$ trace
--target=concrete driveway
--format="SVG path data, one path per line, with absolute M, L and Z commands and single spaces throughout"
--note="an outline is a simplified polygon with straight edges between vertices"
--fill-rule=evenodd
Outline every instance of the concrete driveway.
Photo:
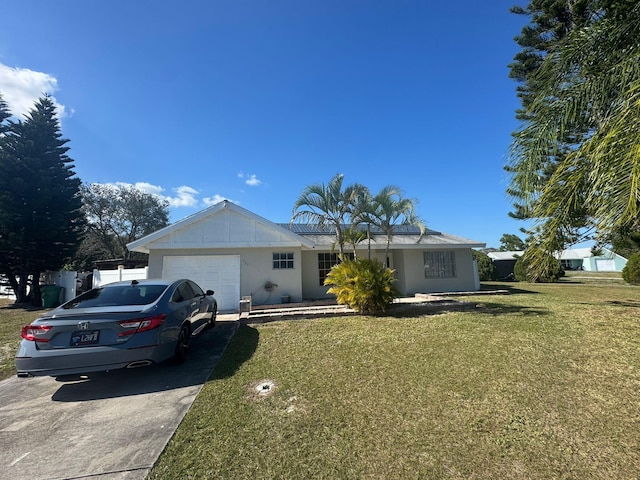
M 197 338 L 191 348 L 187 363 L 178 366 L 170 364 L 95 374 L 75 381 L 60 382 L 50 377 L 22 378 L 14 377 L 0 382 L 0 478 L 14 480 L 95 479 L 99 480 L 144 479 L 188 410 L 237 329 L 238 321 L 218 321 L 216 327 Z

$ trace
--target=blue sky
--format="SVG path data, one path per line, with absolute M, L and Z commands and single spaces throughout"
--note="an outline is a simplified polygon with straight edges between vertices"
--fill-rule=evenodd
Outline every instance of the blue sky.
M 425 0 L 362 1 L 226 0 L 141 1 L 23 0 L 4 3 L 0 45 L 0 90 L 14 113 L 23 114 L 43 91 L 53 95 L 61 112 L 62 126 L 78 176 L 86 183 L 129 183 L 171 200 L 171 221 L 177 221 L 225 197 L 274 222 L 289 222 L 294 202 L 307 184 L 326 183 L 336 172 L 345 174 L 345 184 L 362 183 L 375 193 L 387 184 L 400 185 L 406 196 L 417 200 L 418 212 L 430 228 L 466 237 L 497 248 L 502 233 L 518 233 L 523 224 L 508 217 L 512 202 L 505 193 L 509 180 L 503 170 L 512 132 L 518 125 L 513 113 L 519 105 L 507 66 L 519 48 L 513 40 L 527 20 L 508 11 L 518 0 L 432 2 Z

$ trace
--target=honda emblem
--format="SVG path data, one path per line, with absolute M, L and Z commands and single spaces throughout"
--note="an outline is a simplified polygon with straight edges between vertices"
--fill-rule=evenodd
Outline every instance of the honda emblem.
M 88 321 L 84 321 L 82 322 L 78 322 L 78 329 L 81 330 L 88 330 L 89 328 L 89 323 Z

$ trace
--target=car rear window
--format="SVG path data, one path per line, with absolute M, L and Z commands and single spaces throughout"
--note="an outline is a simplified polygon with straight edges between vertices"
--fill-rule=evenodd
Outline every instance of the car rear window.
M 72 301 L 64 305 L 63 308 L 68 309 L 98 307 L 116 306 L 125 305 L 144 305 L 152 303 L 157 300 L 167 287 L 166 285 L 152 285 L 147 284 L 141 285 L 105 286 L 87 291 Z

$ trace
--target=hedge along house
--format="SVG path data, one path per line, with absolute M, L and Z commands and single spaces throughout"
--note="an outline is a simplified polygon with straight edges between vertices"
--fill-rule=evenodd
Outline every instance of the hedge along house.
M 237 311 L 241 297 L 250 296 L 254 305 L 294 302 L 332 298 L 323 284 L 327 274 L 337 261 L 334 232 L 315 225 L 274 223 L 228 201 L 224 201 L 128 244 L 129 250 L 149 254 L 149 278 L 189 278 L 195 281 L 204 289 L 215 290 L 220 311 Z M 443 233 L 429 230 L 422 237 L 416 228 L 400 226 L 390 242 L 388 265 L 396 270 L 397 286 L 402 295 L 410 296 L 419 293 L 477 290 L 479 286 L 477 268 L 472 256 L 472 248 L 481 248 L 486 244 Z M 373 234 L 370 245 L 367 240 L 357 245 L 357 257 L 370 257 L 385 261 L 386 235 Z M 353 249 L 345 246 L 346 254 L 353 253 Z

